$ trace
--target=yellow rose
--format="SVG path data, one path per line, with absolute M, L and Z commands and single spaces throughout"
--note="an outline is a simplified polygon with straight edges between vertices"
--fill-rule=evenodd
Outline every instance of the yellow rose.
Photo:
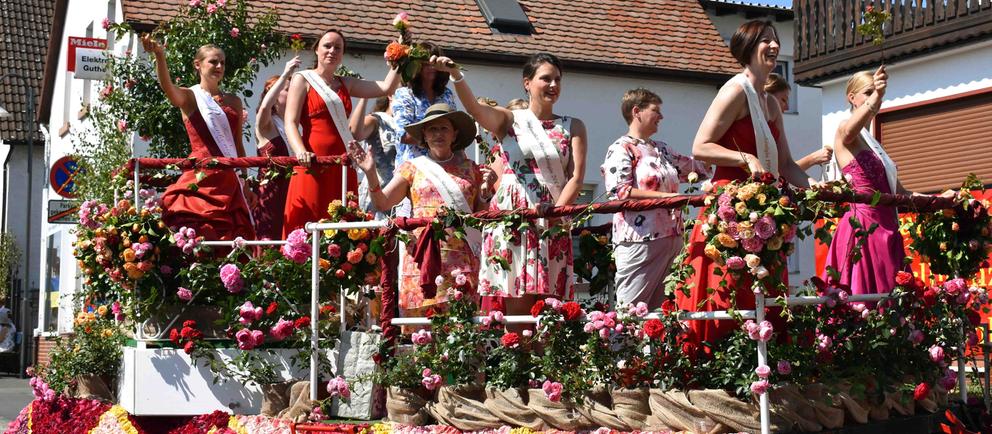
M 320 268 L 323 270 L 328 270 L 330 267 L 330 263 L 331 262 L 326 259 L 322 258 L 320 258 L 319 263 Z
M 720 243 L 723 247 L 730 248 L 736 248 L 738 244 L 736 240 L 735 240 L 729 235 L 725 233 L 721 233 L 716 236 L 716 241 Z
M 135 261 L 136 257 L 136 255 L 132 248 L 127 248 L 122 252 L 122 256 L 125 261 L 127 262 L 131 262 Z
M 741 187 L 737 192 L 736 197 L 740 200 L 745 201 L 751 199 L 757 192 L 757 187 L 753 184 L 748 184 Z
M 751 254 L 747 254 L 744 258 L 746 265 L 750 268 L 755 268 L 761 265 L 760 259 L 757 255 Z
M 739 239 L 749 239 L 755 236 L 752 222 L 746 221 L 744 222 L 740 222 L 738 228 Z
M 737 194 L 738 190 L 738 186 L 734 184 L 727 184 L 725 188 L 724 192 L 730 196 L 733 196 Z
M 348 238 L 353 241 L 357 241 L 362 239 L 363 238 L 361 229 L 349 229 L 347 232 Z
M 102 317 L 105 316 L 106 316 L 108 310 L 106 306 L 104 305 L 102 305 L 97 308 L 97 314 Z
M 343 203 L 339 200 L 333 200 L 328 206 L 327 210 L 329 215 L 332 216 L 336 216 L 338 211 L 341 207 Z
M 330 229 L 323 231 L 324 236 L 328 238 L 332 238 L 336 236 L 338 232 L 338 230 Z
M 761 193 L 759 193 L 756 197 L 760 205 L 765 205 L 766 200 L 767 198 L 765 194 Z
M 781 236 L 775 236 L 767 241 L 766 246 L 770 251 L 776 251 L 781 248 L 783 244 L 783 240 Z
M 711 244 L 707 244 L 704 249 L 704 254 L 712 260 L 716 261 L 720 259 L 720 253 L 716 246 Z
M 113 336 L 113 330 L 108 328 L 102 331 L 102 333 L 101 333 L 104 338 L 109 338 Z
M 748 214 L 749 213 L 745 202 L 737 202 L 734 207 L 735 210 L 739 216 L 743 216 Z

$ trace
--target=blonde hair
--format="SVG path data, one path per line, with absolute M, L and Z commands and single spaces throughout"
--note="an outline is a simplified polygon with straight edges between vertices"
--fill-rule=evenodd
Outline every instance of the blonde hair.
M 791 91 L 791 87 L 782 76 L 776 73 L 770 73 L 768 77 L 764 86 L 765 92 L 774 94 L 779 92 L 789 90 Z
M 845 96 L 853 94 L 868 86 L 873 85 L 874 81 L 872 72 L 868 71 L 862 71 L 857 73 L 856 73 L 848 80 L 846 90 Z M 854 109 L 853 103 L 849 102 L 852 110 Z
M 220 47 L 213 44 L 206 44 L 199 47 L 196 52 L 194 57 L 194 61 L 201 61 L 206 58 L 207 52 L 215 50 L 219 52 L 226 57 L 226 55 Z
M 507 103 L 506 108 L 510 110 L 525 109 L 529 107 L 529 101 L 519 98 L 514 98 Z
M 662 104 L 661 98 L 655 93 L 644 88 L 637 88 L 626 91 L 621 102 L 621 112 L 624 119 L 628 125 L 633 121 L 632 112 L 632 108 L 637 107 L 643 110 L 651 104 Z

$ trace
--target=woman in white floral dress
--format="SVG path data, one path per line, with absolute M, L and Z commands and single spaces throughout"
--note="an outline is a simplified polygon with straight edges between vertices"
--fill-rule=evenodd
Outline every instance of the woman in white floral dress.
M 465 108 L 482 127 L 492 132 L 502 144 L 493 149 L 497 157 L 492 167 L 498 178 L 498 187 L 490 205 L 490 210 L 533 209 L 545 204 L 558 206 L 573 204 L 582 186 L 585 168 L 586 140 L 585 126 L 579 119 L 553 114 L 553 107 L 560 95 L 562 87 L 562 71 L 559 60 L 552 54 L 536 53 L 523 67 L 522 84 L 529 97 L 529 108 L 511 111 L 503 108 L 479 104 L 465 80 L 465 75 L 447 57 L 435 57 L 431 59 L 436 68 L 451 74 L 457 95 Z M 544 297 L 571 299 L 574 295 L 572 244 L 567 224 L 559 219 L 540 219 L 523 226 L 518 223 L 494 222 L 483 227 L 483 246 L 479 286 L 480 295 L 498 300 L 492 307 L 514 314 L 525 313 L 537 299 Z

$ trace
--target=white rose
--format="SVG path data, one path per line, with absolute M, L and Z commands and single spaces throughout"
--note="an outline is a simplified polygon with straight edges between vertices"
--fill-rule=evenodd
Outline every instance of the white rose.
M 759 266 L 753 270 L 755 276 L 759 279 L 763 279 L 769 276 L 769 271 L 763 266 Z
M 701 185 L 701 187 L 702 191 L 707 192 L 711 192 L 713 189 L 713 185 L 711 181 L 709 180 L 705 180 Z
M 759 217 L 757 212 L 751 212 L 749 215 L 749 221 L 753 223 L 757 221 Z
M 710 214 L 707 219 L 707 223 L 711 225 L 715 225 L 717 222 L 717 218 L 716 214 Z
M 687 179 L 689 183 L 694 183 L 698 181 L 698 174 L 695 172 L 691 172 L 687 175 Z
M 747 254 L 744 258 L 746 263 L 749 268 L 753 269 L 761 265 L 760 257 L 756 255 L 752 254 Z

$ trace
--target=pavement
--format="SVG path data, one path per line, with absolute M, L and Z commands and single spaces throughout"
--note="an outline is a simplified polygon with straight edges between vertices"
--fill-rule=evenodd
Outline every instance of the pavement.
M 10 421 L 16 418 L 20 411 L 25 407 L 33 400 L 33 396 L 28 379 L 21 379 L 14 377 L 0 376 L 0 431 L 5 430 Z

